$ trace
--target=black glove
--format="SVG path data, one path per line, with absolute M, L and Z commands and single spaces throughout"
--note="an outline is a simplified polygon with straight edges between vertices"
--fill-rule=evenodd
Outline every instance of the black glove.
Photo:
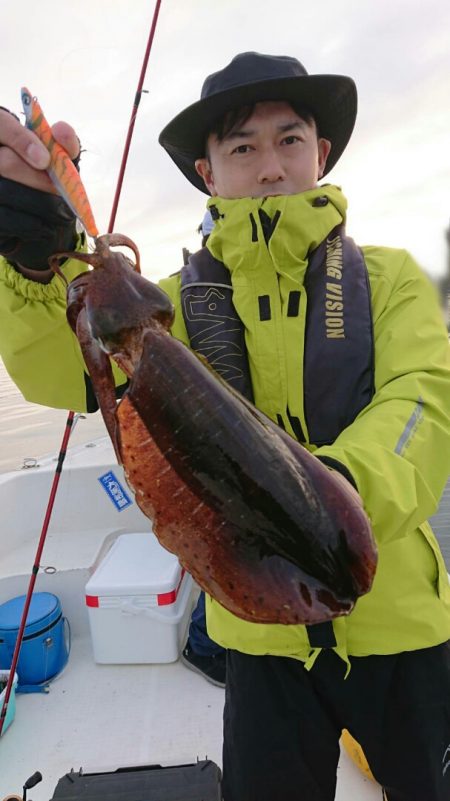
M 0 177 L 0 254 L 6 257 L 9 261 L 34 270 L 49 270 L 48 258 L 55 253 L 74 249 L 76 240 L 76 218 L 63 199 L 59 196 L 37 190 L 11 180 Z
M 48 260 L 54 253 L 74 249 L 76 241 L 76 217 L 60 196 L 34 189 L 0 176 L 0 254 L 7 258 L 12 264 L 19 264 L 30 269 L 43 271 L 49 269 Z M 73 161 L 77 169 L 80 156 Z M 0 106 L 5 112 L 9 110 Z

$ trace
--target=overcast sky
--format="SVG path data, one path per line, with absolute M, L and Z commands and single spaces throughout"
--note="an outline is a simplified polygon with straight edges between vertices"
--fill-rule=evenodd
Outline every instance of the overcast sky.
M 115 229 L 133 238 L 142 252 L 144 273 L 155 279 L 180 268 L 182 245 L 195 249 L 200 243 L 195 230 L 203 215 L 206 197 L 188 183 L 156 141 L 161 128 L 182 109 L 199 98 L 203 77 L 227 64 L 236 53 L 246 50 L 296 56 L 310 72 L 351 74 L 359 89 L 359 113 L 353 137 L 343 157 L 326 180 L 341 185 L 349 201 L 348 233 L 360 244 L 381 244 L 408 248 L 430 274 L 440 276 L 447 270 L 445 234 L 450 216 L 450 3 L 446 0 L 276 0 L 163 0 L 145 85 L 149 92 L 142 97 Z M 20 86 L 25 85 L 38 97 L 50 123 L 63 118 L 76 128 L 83 145 L 82 173 L 100 230 L 106 232 L 127 128 L 153 12 L 154 0 L 41 0 L 33 5 L 27 0 L 0 0 L 2 43 L 0 54 L 0 104 L 20 112 Z

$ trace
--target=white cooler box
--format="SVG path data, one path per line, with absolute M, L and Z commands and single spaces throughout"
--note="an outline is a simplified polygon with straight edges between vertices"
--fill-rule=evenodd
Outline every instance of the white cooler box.
M 133 664 L 140 663 L 169 663 L 178 659 L 185 640 L 193 604 L 193 594 L 194 584 L 191 576 L 182 569 L 177 558 L 162 547 L 152 532 L 126 534 L 119 536 L 86 585 L 86 596 L 95 662 L 100 663 Z

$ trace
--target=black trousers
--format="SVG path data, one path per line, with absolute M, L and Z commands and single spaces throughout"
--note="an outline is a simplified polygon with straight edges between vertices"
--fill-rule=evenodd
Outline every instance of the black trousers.
M 302 662 L 289 658 L 266 656 L 250 656 L 234 651 L 227 653 L 227 682 L 224 714 L 223 801 L 334 801 L 336 786 L 336 771 L 340 753 L 339 740 L 343 728 L 347 728 L 362 747 L 377 781 L 384 787 L 388 801 L 450 801 L 450 642 L 432 648 L 389 656 L 351 657 L 351 672 L 345 680 L 346 664 L 331 650 L 322 651 L 310 672 L 306 671 Z

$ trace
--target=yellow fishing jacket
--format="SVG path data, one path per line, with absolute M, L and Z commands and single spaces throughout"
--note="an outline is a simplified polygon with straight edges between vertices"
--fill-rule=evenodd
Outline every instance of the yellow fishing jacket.
M 450 349 L 435 289 L 406 251 L 375 247 L 362 248 L 370 282 L 375 350 L 375 392 L 371 401 L 331 445 L 309 449 L 339 462 L 351 473 L 370 518 L 379 549 L 379 562 L 372 591 L 358 600 L 352 614 L 333 621 L 337 652 L 345 659 L 350 655 L 385 654 L 433 646 L 450 638 L 450 586 L 442 555 L 426 519 L 434 513 L 450 470 Z M 338 187 L 326 186 L 299 195 L 262 199 L 214 200 L 219 216 L 208 246 L 214 256 L 229 268 L 233 287 L 233 302 L 245 327 L 245 337 L 256 406 L 276 421 L 281 409 L 288 409 L 308 431 L 303 408 L 302 363 L 307 299 L 304 280 L 308 256 L 345 217 L 346 203 Z M 83 410 L 86 406 L 85 370 L 79 348 L 65 321 L 65 289 L 56 278 L 46 287 L 26 280 L 4 261 L 0 266 L 0 351 L 8 371 L 27 399 L 47 405 Z M 224 646 L 252 654 L 275 654 L 296 657 L 312 665 L 318 650 L 311 648 L 305 626 L 264 625 L 242 621 L 210 599 L 206 610 L 210 636 Z M 176 313 L 173 334 L 187 344 L 188 339 L 180 306 L 180 274 L 159 282 L 174 302 Z M 258 210 L 263 207 L 271 220 L 281 210 L 280 220 L 266 245 L 263 234 L 252 241 L 249 214 L 259 226 Z M 270 296 L 271 319 L 262 325 L 257 310 L 259 295 Z M 294 317 L 286 314 L 290 291 L 300 292 L 300 314 Z M 81 271 L 81 264 L 69 261 L 63 268 L 68 278 Z M 327 205 L 313 203 L 320 195 L 328 198 Z M 287 415 L 283 426 L 294 436 Z

